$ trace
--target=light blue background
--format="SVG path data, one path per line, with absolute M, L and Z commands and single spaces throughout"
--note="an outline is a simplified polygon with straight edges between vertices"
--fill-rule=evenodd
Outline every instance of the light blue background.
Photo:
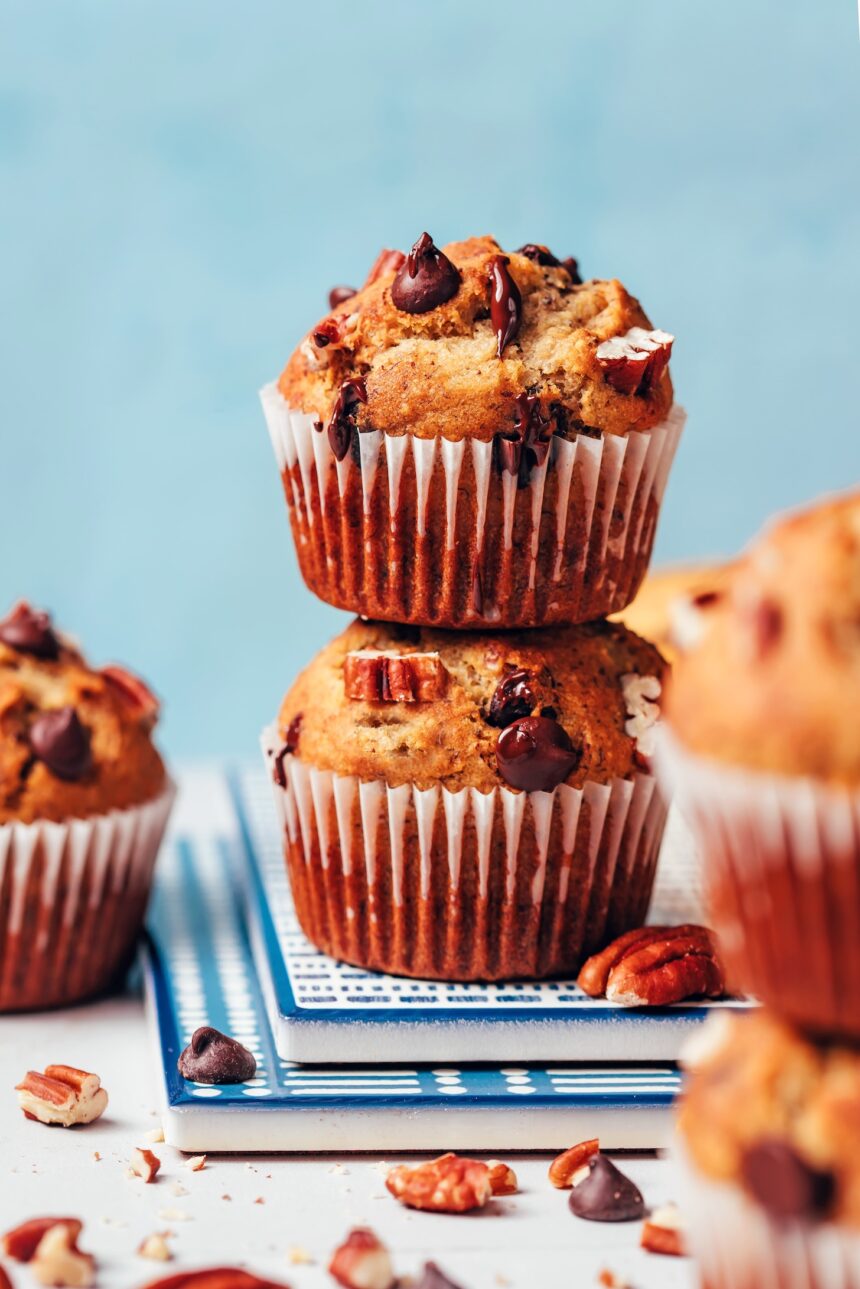
M 300 665 L 346 618 L 315 601 L 300 583 L 257 393 L 321 312 L 331 283 L 360 281 L 381 244 L 407 246 L 426 226 L 439 241 L 488 230 L 510 247 L 532 239 L 578 257 L 586 275 L 619 276 L 643 301 L 655 324 L 675 332 L 674 381 L 691 417 L 668 494 L 658 546 L 663 559 L 733 551 L 776 508 L 855 481 L 858 475 L 858 59 L 855 12 L 848 0 L 611 3 L 337 0 L 318 3 L 0 0 L 0 602 L 24 595 L 50 607 L 100 661 L 120 657 L 149 677 L 167 700 L 163 739 L 172 753 L 252 753 L 257 732 Z

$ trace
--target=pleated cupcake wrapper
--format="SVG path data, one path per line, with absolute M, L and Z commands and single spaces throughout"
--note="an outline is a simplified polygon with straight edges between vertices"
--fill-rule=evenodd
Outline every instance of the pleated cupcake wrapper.
M 654 429 L 619 435 L 553 437 L 544 463 L 531 469 L 526 487 L 518 487 L 518 477 L 495 466 L 493 440 L 430 438 L 373 431 L 357 434 L 357 448 L 338 461 L 315 416 L 290 408 L 273 382 L 261 391 L 262 404 L 287 499 L 302 572 L 311 589 L 330 602 L 367 616 L 452 626 L 509 626 L 586 620 L 622 609 L 635 594 L 649 561 L 660 504 L 686 415 L 678 406 Z
M 797 1024 L 823 1032 L 860 1037 L 860 793 L 820 784 L 808 778 L 779 776 L 722 765 L 691 754 L 664 725 L 658 733 L 657 771 L 688 820 L 700 853 L 710 921 L 717 932 L 732 982 Z
M 684 1214 L 688 1220 L 691 1250 L 697 1262 L 702 1289 L 860 1289 L 860 1232 L 829 1221 L 776 1223 L 747 1196 L 740 1186 L 706 1178 L 692 1166 L 682 1145 L 675 1150 L 680 1171 Z
M 320 769 L 289 755 L 283 758 L 286 786 L 273 785 L 297 911 L 307 937 L 332 956 L 398 974 L 477 979 L 546 975 L 576 969 L 583 956 L 612 936 L 645 920 L 667 807 L 649 774 L 576 788 L 563 784 L 551 792 L 517 793 L 501 787 L 485 794 L 473 789 L 418 788 L 410 784 L 392 787 L 379 779 L 365 781 Z M 270 775 L 278 740 L 274 726 L 263 733 L 262 744 Z
M 127 962 L 143 920 L 156 858 L 175 796 L 175 787 L 170 783 L 157 797 L 143 804 L 94 817 L 61 822 L 11 823 L 0 826 L 0 1011 L 36 1009 L 70 1003 L 101 991 Z

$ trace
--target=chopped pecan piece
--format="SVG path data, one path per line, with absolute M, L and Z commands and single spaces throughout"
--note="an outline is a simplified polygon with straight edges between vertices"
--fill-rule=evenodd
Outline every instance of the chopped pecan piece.
M 156 1232 L 145 1238 L 138 1247 L 137 1252 L 138 1256 L 149 1260 L 162 1261 L 168 1261 L 172 1259 L 172 1253 L 166 1241 L 166 1233 Z
M 95 1273 L 95 1260 L 91 1255 L 80 1250 L 76 1242 L 77 1236 L 66 1223 L 59 1223 L 46 1231 L 39 1243 L 30 1262 L 30 1268 L 36 1280 L 44 1286 L 67 1287 L 71 1289 L 86 1289 L 94 1283 Z
M 23 1264 L 31 1261 L 42 1238 L 50 1230 L 59 1225 L 65 1225 L 70 1229 L 72 1241 L 76 1240 L 82 1228 L 81 1220 L 68 1217 L 42 1217 L 30 1219 L 5 1233 L 0 1241 L 0 1252 L 5 1256 Z
M 399 250 L 383 248 L 372 266 L 364 284 L 365 289 L 385 274 L 398 271 L 406 259 L 406 255 Z
M 676 927 L 657 926 L 640 928 L 626 933 L 585 962 L 576 983 L 591 997 L 605 995 L 608 1000 L 626 1006 L 664 1006 L 698 996 L 716 998 L 725 993 L 724 975 L 709 931 L 702 926 L 688 924 Z
M 101 675 L 118 693 L 121 698 L 132 710 L 140 724 L 146 729 L 151 729 L 157 721 L 160 709 L 160 701 L 142 679 L 118 665 L 111 665 L 101 668 Z
M 354 1228 L 344 1242 L 335 1250 L 329 1265 L 329 1274 L 346 1289 L 391 1289 L 395 1279 L 388 1251 L 370 1228 Z
M 674 1256 L 684 1256 L 687 1252 L 684 1237 L 684 1225 L 677 1207 L 672 1203 L 656 1210 L 644 1221 L 640 1241 L 641 1247 L 650 1252 Z
M 444 695 L 448 674 L 442 663 L 438 653 L 397 654 L 389 652 L 354 651 L 347 654 L 344 664 L 344 682 L 347 697 L 354 700 L 377 702 L 423 702 L 432 701 Z
M 145 1183 L 153 1182 L 160 1168 L 160 1160 L 154 1153 L 147 1149 L 135 1148 L 132 1154 L 130 1164 L 132 1172 L 142 1178 Z
M 386 1187 L 393 1196 L 408 1207 L 432 1211 L 452 1213 L 463 1213 L 485 1206 L 492 1193 L 489 1171 L 486 1165 L 478 1161 L 448 1153 L 431 1161 L 415 1166 L 402 1165 L 391 1170 L 386 1179 Z
M 518 1189 L 518 1181 L 514 1170 L 504 1163 L 498 1160 L 490 1160 L 487 1164 L 491 1189 L 493 1196 L 505 1196 L 517 1193 Z
M 591 1160 L 599 1153 L 599 1139 L 589 1139 L 573 1146 L 556 1157 L 549 1166 L 548 1177 L 554 1187 L 561 1189 L 567 1189 L 573 1186 L 576 1175 L 586 1168 Z
M 674 340 L 673 336 L 661 330 L 649 331 L 639 327 L 634 327 L 622 336 L 616 336 L 601 343 L 596 350 L 596 358 L 604 373 L 606 381 L 620 392 L 626 394 L 647 393 L 656 386 L 668 363 Z
M 107 1093 L 101 1086 L 97 1075 L 63 1065 L 49 1065 L 42 1074 L 31 1070 L 16 1088 L 20 1107 L 28 1118 L 47 1124 L 68 1127 L 92 1122 L 101 1116 L 108 1103 Z
M 245 1270 L 229 1267 L 214 1267 L 191 1271 L 178 1272 L 148 1284 L 144 1289 L 288 1289 L 285 1285 L 260 1278 Z

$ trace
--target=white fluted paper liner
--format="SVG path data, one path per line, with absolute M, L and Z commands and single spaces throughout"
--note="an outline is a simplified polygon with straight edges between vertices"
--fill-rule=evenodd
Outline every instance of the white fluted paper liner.
M 671 792 L 699 844 L 708 914 L 718 935 L 732 981 L 796 1023 L 829 1032 L 860 1035 L 860 792 L 803 778 L 777 775 L 723 764 L 693 755 L 664 724 L 658 732 L 656 769 L 667 791 Z
M 745 1194 L 741 1186 L 706 1178 L 692 1164 L 683 1145 L 677 1145 L 674 1151 L 681 1176 L 684 1215 L 688 1220 L 691 1251 L 698 1264 L 703 1289 L 860 1289 L 860 1233 L 830 1221 L 777 1224 Z
M 424 621 L 446 625 L 538 625 L 542 622 L 585 620 L 623 609 L 635 593 L 650 556 L 657 515 L 686 415 L 678 405 L 653 429 L 618 435 L 553 437 L 545 461 L 531 470 L 527 487 L 519 488 L 516 476 L 493 467 L 493 440 L 429 438 L 371 430 L 357 435 L 358 449 L 337 462 L 326 434 L 314 416 L 289 407 L 274 381 L 261 390 L 261 399 L 278 467 L 284 482 L 303 575 L 314 592 L 352 611 L 404 621 Z M 472 590 L 487 581 L 499 551 L 505 574 L 496 574 L 496 603 Z M 354 480 L 355 504 L 346 542 L 337 512 L 349 504 Z M 514 556 L 528 568 L 515 585 L 510 585 L 510 561 Z M 430 530 L 438 540 L 432 561 L 421 547 Z M 407 562 L 412 573 L 404 585 L 397 581 L 397 566 Z M 501 529 L 487 530 L 489 512 L 501 516 Z M 434 480 L 441 480 L 435 495 L 445 501 L 432 504 Z M 445 554 L 460 556 L 448 568 Z M 357 564 L 354 573 L 344 567 L 347 559 Z
M 169 782 L 158 796 L 138 806 L 114 810 L 102 815 L 60 822 L 8 823 L 0 826 L 0 1011 L 33 1009 L 69 1003 L 94 994 L 107 985 L 128 956 L 142 922 L 156 859 L 175 796 L 175 786 Z
M 583 956 L 611 936 L 643 922 L 647 910 L 667 808 L 652 776 L 644 774 L 576 788 L 563 784 L 550 792 L 522 793 L 501 787 L 485 794 L 469 787 L 454 792 L 443 787 L 389 786 L 381 779 L 364 780 L 311 766 L 293 755 L 283 756 L 284 788 L 272 780 L 277 814 L 284 834 L 290 870 L 297 910 L 305 932 L 320 947 L 348 960 L 367 951 L 355 924 L 364 918 L 402 923 L 405 936 L 381 950 L 390 960 L 361 963 L 402 974 L 428 974 L 427 959 L 416 970 L 410 961 L 411 937 L 424 918 L 415 905 L 433 906 L 432 936 L 458 940 L 449 953 L 437 950 L 435 970 L 445 978 L 456 957 L 462 978 L 486 978 L 490 972 L 508 976 L 504 952 L 494 970 L 487 945 L 479 943 L 490 904 L 497 924 L 484 926 L 486 939 L 496 941 L 505 933 L 531 934 L 533 943 L 517 945 L 520 974 L 550 974 L 575 968 Z M 444 900 L 450 910 L 468 904 L 461 932 L 471 940 L 469 964 L 464 961 L 459 927 L 440 925 L 439 868 L 443 871 Z M 263 731 L 261 743 L 271 777 L 273 756 L 281 745 L 275 725 Z M 465 881 L 467 861 L 473 861 L 478 881 Z M 504 856 L 502 872 L 494 871 L 492 856 Z M 297 875 L 310 889 L 296 890 Z M 417 878 L 405 869 L 418 862 Z M 399 939 L 396 928 L 389 927 L 393 942 Z M 522 873 L 528 873 L 525 897 Z

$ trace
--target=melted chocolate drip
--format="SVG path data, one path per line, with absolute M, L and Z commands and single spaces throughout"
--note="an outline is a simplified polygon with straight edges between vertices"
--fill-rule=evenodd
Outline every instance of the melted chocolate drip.
M 516 720 L 529 716 L 537 703 L 537 698 L 531 686 L 532 676 L 526 669 L 517 669 L 499 682 L 491 698 L 486 718 L 488 723 L 499 728 L 504 728 Z
M 490 268 L 490 282 L 491 288 L 490 305 L 491 321 L 496 335 L 498 357 L 502 357 L 505 347 L 519 334 L 522 318 L 522 298 L 518 287 L 509 273 L 507 256 L 498 255 L 493 258 Z
M 512 787 L 527 791 L 550 791 L 564 781 L 580 762 L 581 752 L 574 747 L 567 732 L 556 720 L 541 716 L 535 717 L 530 716 L 515 721 L 501 732 L 497 741 L 496 750 L 497 763 L 500 774 Z
M 424 232 L 413 246 L 405 262 L 399 270 L 391 286 L 392 301 L 400 311 L 413 315 L 429 312 L 454 296 L 460 288 L 461 280 L 459 270 L 435 245 L 429 234 Z
M 346 379 L 341 386 L 327 427 L 328 439 L 337 461 L 343 460 L 349 450 L 355 428 L 355 415 L 358 404 L 368 402 L 365 383 L 362 378 Z
M 273 778 L 278 786 L 285 788 L 287 783 L 286 773 L 284 763 L 286 756 L 293 754 L 297 751 L 303 717 L 303 713 L 299 712 L 293 719 L 288 727 L 285 740 L 279 751 L 273 755 Z
M 500 471 L 518 475 L 518 487 L 527 486 L 531 470 L 536 466 L 542 465 L 549 451 L 554 430 L 550 428 L 552 421 L 543 414 L 539 397 L 523 393 L 514 399 L 515 415 L 515 430 L 511 432 L 502 432 L 495 438 L 496 460 Z

